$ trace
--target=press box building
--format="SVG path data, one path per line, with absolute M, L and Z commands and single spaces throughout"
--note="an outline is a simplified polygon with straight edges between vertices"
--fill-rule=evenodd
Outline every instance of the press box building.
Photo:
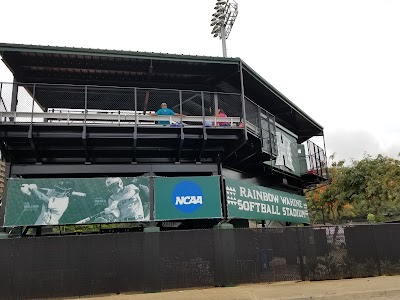
M 324 134 L 322 127 L 239 58 L 229 58 L 108 50 L 10 44 L 0 44 L 0 55 L 14 77 L 13 83 L 0 83 L 0 150 L 6 162 L 6 178 L 25 180 L 56 180 L 60 178 L 82 179 L 115 177 L 130 178 L 141 176 L 149 178 L 148 224 L 160 227 L 169 225 L 168 221 L 179 221 L 178 225 L 183 228 L 207 227 L 225 221 L 246 223 L 249 218 L 299 223 L 307 219 L 303 193 L 303 188 L 327 180 L 325 149 L 313 143 L 310 139 Z M 175 197 L 168 205 L 162 202 L 157 180 L 173 178 L 178 181 L 166 184 L 176 184 L 196 179 L 201 195 L 205 201 L 214 202 L 215 214 L 185 212 L 173 213 Z M 202 193 L 209 189 L 201 180 L 205 178 L 217 178 L 213 186 L 218 196 L 206 200 Z M 164 101 L 178 116 L 155 116 L 150 114 L 157 111 Z M 1 220 L 9 206 L 14 201 L 15 191 L 3 200 Z M 292 211 L 284 216 L 285 206 L 287 211 L 295 207 L 304 210 L 297 222 Z M 190 204 L 191 195 L 182 193 L 177 196 L 183 204 Z M 35 224 L 21 223 L 16 218 L 5 226 L 26 226 Z M 228 117 L 216 117 L 218 109 L 223 109 Z M 274 208 L 266 204 L 281 202 Z M 81 201 L 95 201 L 89 196 Z M 71 222 L 60 219 L 60 224 Z M 170 209 L 172 213 L 162 214 Z

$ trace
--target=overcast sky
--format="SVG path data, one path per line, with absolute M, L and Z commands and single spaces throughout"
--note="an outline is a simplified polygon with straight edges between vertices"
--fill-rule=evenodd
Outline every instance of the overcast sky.
M 328 155 L 336 152 L 336 159 L 361 159 L 365 152 L 372 155 L 380 153 L 396 157 L 400 150 L 400 0 L 395 0 L 238 0 L 239 14 L 227 43 L 229 57 L 240 57 L 270 83 L 316 121 L 324 127 L 326 144 Z M 212 56 L 222 56 L 221 41 L 212 37 L 210 23 L 216 0 L 188 0 L 74 1 L 15 1 L 0 1 L 0 42 L 60 46 L 68 46 Z M 12 81 L 12 76 L 2 63 L 0 69 L 0 81 Z

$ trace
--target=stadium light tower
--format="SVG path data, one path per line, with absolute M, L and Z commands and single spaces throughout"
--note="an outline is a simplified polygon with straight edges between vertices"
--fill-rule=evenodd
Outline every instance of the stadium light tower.
M 215 7 L 215 11 L 212 16 L 211 25 L 213 29 L 211 33 L 214 37 L 219 37 L 222 41 L 223 57 L 227 57 L 226 40 L 228 38 L 231 31 L 234 23 L 238 14 L 238 4 L 233 0 L 218 0 Z

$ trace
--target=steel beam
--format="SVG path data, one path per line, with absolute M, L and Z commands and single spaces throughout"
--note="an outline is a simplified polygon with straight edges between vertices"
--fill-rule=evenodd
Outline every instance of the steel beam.
M 243 139 L 239 144 L 239 145 L 236 146 L 228 155 L 224 157 L 223 161 L 222 161 L 223 163 L 226 162 L 229 157 L 230 157 L 240 149 L 247 143 L 247 139 Z
M 2 204 L 0 208 L 0 227 L 3 227 L 4 223 L 5 209 L 7 201 L 7 179 L 10 178 L 11 174 L 11 170 L 10 163 L 6 163 L 4 180 L 4 186 L 3 193 Z
M 76 175 L 95 174 L 102 176 L 113 174 L 130 174 L 159 173 L 189 173 L 209 173 L 218 172 L 217 164 L 213 163 L 204 163 L 200 164 L 192 163 L 185 163 L 177 164 L 173 163 L 153 164 L 131 164 L 127 163 L 128 164 L 61 164 L 53 165 L 49 164 L 35 165 L 12 165 L 11 170 L 11 175 L 28 176 L 32 176 L 36 175 L 45 176 Z
M 130 162 L 135 163 L 136 163 L 137 151 L 137 126 L 134 127 L 133 138 L 133 146 L 132 157 L 132 161 Z
M 184 135 L 183 128 L 181 128 L 181 135 L 178 143 L 176 159 L 175 158 L 175 162 L 179 162 L 179 161 L 181 154 L 184 141 Z
M 33 125 L 31 124 L 29 128 L 28 135 L 28 137 L 31 148 L 33 151 L 35 155 L 36 161 L 37 163 L 41 163 L 42 162 L 38 151 L 36 143 L 33 137 Z
M 84 126 L 82 132 L 82 140 L 85 156 L 86 159 L 86 163 L 90 163 L 90 161 L 91 161 L 89 152 L 87 143 L 87 139 L 86 126 Z
M 247 156 L 239 161 L 234 163 L 233 165 L 232 163 L 232 167 L 234 167 L 249 159 L 258 154 L 259 154 L 259 152 L 255 152 Z

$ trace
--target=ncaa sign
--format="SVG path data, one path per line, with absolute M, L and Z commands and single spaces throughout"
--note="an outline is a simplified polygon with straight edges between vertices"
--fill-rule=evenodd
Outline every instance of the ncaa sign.
M 195 211 L 199 209 L 203 204 L 203 194 L 202 190 L 199 185 L 194 182 L 190 181 L 182 181 L 176 185 L 172 193 L 172 201 L 174 206 L 179 210 L 185 213 L 190 213 Z

